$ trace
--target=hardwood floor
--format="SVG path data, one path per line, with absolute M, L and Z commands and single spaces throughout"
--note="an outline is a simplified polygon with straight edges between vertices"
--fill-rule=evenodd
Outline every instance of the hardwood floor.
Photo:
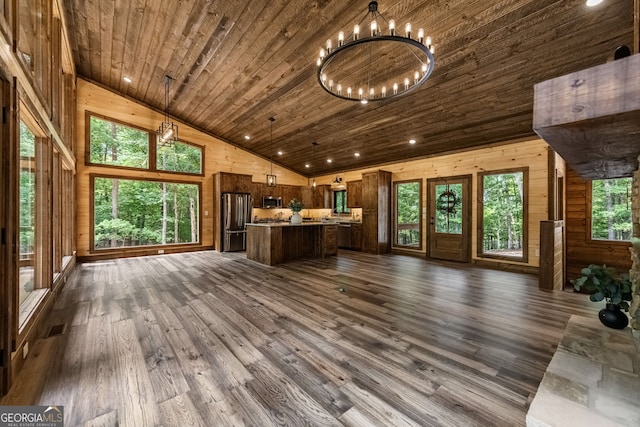
M 271 425 L 448 426 L 524 426 L 526 411 L 571 314 L 595 315 L 597 307 L 582 295 L 539 291 L 537 277 L 452 264 L 439 264 L 412 257 L 340 251 L 337 257 L 308 260 L 268 267 L 245 259 L 243 254 L 210 251 L 80 264 L 55 305 L 48 325 L 66 324 L 66 333 L 36 340 L 15 386 L 1 403 L 5 405 L 64 405 L 66 425 L 109 426 Z

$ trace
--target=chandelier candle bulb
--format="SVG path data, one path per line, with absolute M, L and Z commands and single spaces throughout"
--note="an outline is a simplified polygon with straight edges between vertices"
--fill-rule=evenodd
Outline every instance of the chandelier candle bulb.
M 407 90 L 409 86 L 409 79 L 407 78 L 405 78 L 404 82 L 404 86 L 405 90 Z
M 430 47 L 429 45 L 429 50 L 432 55 L 435 54 L 435 49 L 433 45 L 431 45 Z
M 376 36 L 377 32 L 377 23 L 374 19 L 374 21 L 372 21 L 370 25 L 371 31 L 371 36 L 374 37 Z
M 398 91 L 398 85 L 399 84 L 395 83 L 393 85 L 393 91 L 394 95 L 396 95 Z
M 384 97 L 386 96 L 386 86 L 382 86 L 381 92 L 381 96 Z
M 321 48 L 319 53 L 319 57 L 320 59 L 324 59 L 325 55 L 325 50 L 322 48 Z
M 430 36 L 427 36 L 426 39 L 426 45 L 429 47 L 431 47 L 432 43 L 432 40 Z
M 361 88 L 360 87 L 358 91 L 359 99 L 362 99 L 363 95 L 363 89 Z
M 341 84 L 338 84 L 337 87 L 337 91 L 338 95 L 341 95 L 342 88 Z
M 348 87 L 347 90 L 347 95 L 350 99 L 351 97 L 352 91 L 351 87 Z
M 424 29 L 420 28 L 418 31 L 418 41 L 421 43 L 425 42 L 424 41 Z
M 395 36 L 395 22 L 394 20 L 390 20 L 389 23 L 389 28 L 390 34 L 391 36 Z
M 327 53 L 330 53 L 332 48 L 332 41 L 331 39 L 327 39 L 326 44 Z
M 407 38 L 411 38 L 411 24 L 409 23 L 408 22 L 405 26 L 405 30 L 406 36 Z
M 369 94 L 369 98 L 372 98 L 370 99 L 374 98 L 374 95 L 375 91 L 373 87 L 371 89 L 370 87 Z
M 359 25 L 356 24 L 354 27 L 353 36 L 354 41 L 358 40 L 359 32 L 360 28 Z
M 342 31 L 341 30 L 338 34 L 338 45 L 339 47 L 343 45 L 344 41 L 344 32 Z
M 334 83 L 333 80 L 329 80 L 329 87 L 332 91 Z
M 416 71 L 414 75 L 414 84 L 417 84 L 419 80 L 420 76 L 420 73 Z

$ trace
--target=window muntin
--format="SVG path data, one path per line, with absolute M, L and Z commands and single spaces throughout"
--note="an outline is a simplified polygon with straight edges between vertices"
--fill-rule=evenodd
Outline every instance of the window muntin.
M 337 214 L 347 214 L 351 211 L 347 206 L 347 191 L 345 190 L 333 191 L 333 205 L 334 207 L 333 212 Z
M 420 249 L 422 246 L 422 240 L 421 233 L 422 227 L 421 216 L 421 196 L 422 188 L 421 181 L 413 181 L 409 182 L 399 182 L 394 184 L 395 207 L 394 224 L 394 246 L 405 247 Z
M 631 178 L 619 178 L 615 179 L 592 180 L 591 184 L 591 225 L 590 235 L 592 240 L 630 241 L 632 233 L 631 198 L 630 200 L 631 186 Z
M 199 242 L 200 188 L 198 184 L 129 179 L 98 176 L 92 178 L 93 200 L 93 249 L 102 249 L 174 244 L 194 244 Z
M 482 229 L 478 237 L 478 256 L 500 258 L 527 262 L 527 213 L 528 169 L 522 169 L 478 174 L 479 196 L 479 219 Z

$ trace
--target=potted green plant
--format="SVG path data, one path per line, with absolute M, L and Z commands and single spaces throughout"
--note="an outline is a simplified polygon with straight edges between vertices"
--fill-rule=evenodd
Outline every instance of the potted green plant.
M 295 198 L 294 198 L 289 201 L 289 202 L 287 206 L 293 213 L 292 217 L 291 218 L 291 224 L 301 224 L 302 222 L 302 218 L 299 212 L 304 208 L 304 204 L 299 199 Z
M 606 300 L 606 307 L 599 312 L 599 317 L 602 323 L 606 326 L 617 329 L 624 329 L 628 324 L 628 316 L 620 310 L 628 311 L 632 297 L 631 283 L 628 274 L 617 274 L 615 268 L 604 265 L 598 265 L 592 264 L 581 270 L 581 277 L 570 281 L 577 291 L 585 291 L 590 294 L 590 300 L 594 302 Z

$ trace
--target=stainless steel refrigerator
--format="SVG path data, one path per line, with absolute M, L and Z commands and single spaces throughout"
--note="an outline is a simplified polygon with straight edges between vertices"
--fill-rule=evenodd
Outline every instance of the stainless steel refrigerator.
M 222 251 L 242 251 L 246 250 L 246 223 L 250 221 L 252 210 L 252 202 L 250 194 L 236 193 L 222 193 L 221 216 L 221 231 Z

